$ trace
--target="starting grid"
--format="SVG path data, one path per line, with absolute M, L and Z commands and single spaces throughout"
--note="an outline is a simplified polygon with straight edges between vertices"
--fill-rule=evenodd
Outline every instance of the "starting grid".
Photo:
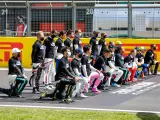
M 127 94 L 138 95 L 150 90 L 160 86 L 160 83 L 157 84 L 156 82 L 143 82 L 145 81 L 138 83 L 127 87 L 116 90 L 110 93 L 115 94 L 122 94 L 120 95 L 124 94 L 123 95 Z

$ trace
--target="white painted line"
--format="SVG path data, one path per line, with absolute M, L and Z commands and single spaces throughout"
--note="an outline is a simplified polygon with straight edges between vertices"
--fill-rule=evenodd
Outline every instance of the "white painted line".
M 111 92 L 114 94 L 127 94 L 135 92 L 138 90 L 139 91 L 144 88 L 152 85 L 156 83 L 154 82 L 141 82 L 136 84 L 135 84 L 128 87 L 122 88 L 124 89 L 119 89 L 115 91 Z
M 131 94 L 137 95 L 141 94 L 147 91 L 152 90 L 152 89 L 157 87 L 160 86 L 160 82 L 159 84 L 156 84 L 143 89 L 134 93 Z
M 113 109 L 107 109 L 93 108 L 87 108 L 73 107 L 56 107 L 52 106 L 54 107 L 48 106 L 37 106 L 23 105 L 0 105 L 0 107 L 10 107 L 25 108 L 35 108 L 50 109 L 55 109 L 70 110 L 80 110 L 95 111 L 101 111 L 116 112 L 125 112 L 136 113 L 140 112 L 147 113 L 151 113 L 160 114 L 160 112 L 158 111 L 146 111 L 132 110 L 127 110 Z
M 0 68 L 0 71 L 4 71 L 8 70 L 8 68 Z M 24 68 L 24 71 L 32 71 L 32 69 Z

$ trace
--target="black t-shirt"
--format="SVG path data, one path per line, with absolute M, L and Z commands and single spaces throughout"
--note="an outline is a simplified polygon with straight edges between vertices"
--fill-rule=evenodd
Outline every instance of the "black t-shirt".
M 96 37 L 92 37 L 90 41 L 90 43 L 92 47 L 92 55 L 93 55 L 97 56 L 98 54 L 98 41 Z
M 75 49 L 74 45 L 78 45 L 78 48 L 82 49 L 82 42 L 79 37 L 75 36 L 73 40 L 73 53 L 75 53 Z
M 145 55 L 144 62 L 148 64 L 151 62 L 153 62 L 155 58 L 154 57 L 155 53 L 154 55 L 153 49 L 152 51 L 151 49 L 147 51 Z
M 104 39 L 100 38 L 102 39 L 100 39 L 98 44 L 102 46 L 100 53 L 100 55 L 103 55 L 103 51 L 106 47 L 106 43 Z
M 87 75 L 89 76 L 91 73 L 90 64 L 90 60 L 88 56 L 84 55 L 83 55 L 81 59 L 81 63 L 82 65 L 86 65 Z M 82 73 L 84 76 L 83 70 Z
M 123 54 L 117 53 L 115 55 L 115 66 L 120 66 L 118 67 L 124 68 L 124 57 L 121 55 Z
M 64 42 L 64 45 L 70 48 L 71 46 L 72 48 L 72 42 L 70 38 L 68 36 L 67 38 Z
M 105 63 L 107 66 L 111 66 L 109 64 L 109 61 L 111 61 L 111 56 L 110 58 L 106 58 Z
M 71 65 L 68 59 L 64 57 L 62 57 L 62 60 L 61 58 L 58 65 L 58 69 L 55 77 L 56 80 L 60 80 L 61 78 L 65 78 L 69 76 L 69 77 L 74 78 L 75 76 L 75 75 L 71 67 Z
M 32 63 L 40 63 L 43 61 L 45 54 L 44 56 L 45 52 L 45 47 L 46 46 L 42 45 L 41 41 L 38 40 L 33 44 L 32 49 L 32 57 L 31 55 L 32 59 Z
M 21 72 L 23 75 L 23 68 L 19 59 L 17 58 L 12 57 L 9 59 L 8 66 L 9 66 L 9 70 L 8 74 L 11 75 L 16 75 L 14 74 L 19 75 L 19 73 L 18 73 L 16 68 L 14 67 L 17 67 Z
M 94 69 L 95 67 L 96 69 L 105 71 L 105 64 L 106 58 L 103 56 L 99 56 L 96 61 L 94 65 Z
M 140 62 L 144 59 L 144 55 L 141 53 L 137 53 L 136 56 L 137 59 L 138 57 L 138 62 Z
M 60 53 L 61 53 L 61 50 L 64 45 L 64 44 L 61 38 L 59 37 L 55 43 L 55 44 L 58 48 L 57 52 Z
M 72 69 L 77 68 L 80 73 L 81 73 L 81 69 L 82 71 L 81 66 L 81 61 L 76 59 L 77 58 L 74 58 L 71 63 L 71 65 Z
M 134 62 L 134 57 L 132 57 L 129 55 L 124 59 L 124 63 L 129 63 L 129 64 Z
M 46 46 L 45 58 L 54 58 L 54 50 L 55 44 L 53 38 L 51 38 L 50 36 L 48 37 L 47 38 L 44 42 L 44 46 Z

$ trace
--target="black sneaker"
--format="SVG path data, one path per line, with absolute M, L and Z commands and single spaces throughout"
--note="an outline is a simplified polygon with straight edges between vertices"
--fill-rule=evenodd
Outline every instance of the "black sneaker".
M 25 97 L 21 95 L 17 95 L 16 97 L 21 98 L 25 98 Z
M 132 83 L 127 82 L 123 82 L 122 85 L 130 85 Z
M 155 73 L 151 74 L 153 75 L 157 75 L 156 71 Z
M 32 93 L 36 94 L 40 94 L 41 92 L 35 88 L 33 88 Z

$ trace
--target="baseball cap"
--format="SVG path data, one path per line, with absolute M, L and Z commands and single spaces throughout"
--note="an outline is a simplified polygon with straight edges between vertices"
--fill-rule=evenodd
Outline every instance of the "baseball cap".
M 112 44 L 111 44 L 107 47 L 110 48 L 114 48 L 116 47 Z
M 103 52 L 106 53 L 112 52 L 107 48 L 105 48 Z
M 139 51 L 141 49 L 137 46 L 136 45 L 135 50 Z
M 18 53 L 22 51 L 17 48 L 13 48 L 12 51 L 12 55 L 14 53 Z
M 121 45 L 123 43 L 120 41 L 116 41 L 117 46 L 118 45 Z
M 139 48 L 141 49 L 139 50 L 145 50 L 147 49 L 143 46 Z
M 75 50 L 75 53 L 83 54 L 83 51 L 79 48 Z

